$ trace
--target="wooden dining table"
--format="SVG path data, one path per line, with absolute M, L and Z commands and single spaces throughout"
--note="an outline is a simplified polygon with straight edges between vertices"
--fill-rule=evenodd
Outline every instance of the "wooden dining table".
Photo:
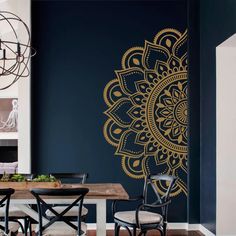
M 95 184 L 62 184 L 60 188 L 73 188 L 84 187 L 90 189 L 84 200 L 84 204 L 96 204 L 96 236 L 106 236 L 106 224 L 107 200 L 124 199 L 128 199 L 129 196 L 121 184 L 117 183 L 97 183 Z M 11 205 L 13 205 L 37 221 L 38 221 L 38 213 L 34 209 L 29 206 L 32 204 L 36 204 L 36 200 L 29 190 L 28 188 L 24 190 L 16 190 L 11 199 Z M 45 197 L 45 201 L 50 204 L 69 204 L 73 202 L 73 197 L 67 197 L 69 196 L 61 197 L 54 196 L 52 197 Z M 47 218 L 43 218 L 44 223 L 48 222 Z

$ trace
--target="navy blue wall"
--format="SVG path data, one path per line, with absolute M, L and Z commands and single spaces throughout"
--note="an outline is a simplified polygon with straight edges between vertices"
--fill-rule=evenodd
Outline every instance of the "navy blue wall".
M 181 0 L 177 1 L 135 1 L 129 2 L 87 1 L 32 1 L 32 26 L 33 44 L 38 52 L 36 57 L 32 60 L 32 166 L 33 172 L 47 173 L 52 172 L 86 172 L 90 174 L 89 182 L 121 182 L 131 195 L 138 195 L 142 188 L 143 180 L 134 180 L 125 175 L 121 167 L 120 158 L 114 155 L 114 148 L 105 141 L 102 131 L 106 118 L 103 112 L 107 109 L 102 96 L 104 87 L 108 81 L 114 78 L 114 70 L 120 67 L 120 63 L 123 53 L 129 48 L 135 45 L 143 45 L 144 39 L 152 40 L 156 33 L 164 28 L 175 28 L 183 32 L 187 26 L 186 20 L 187 16 L 186 2 Z M 170 210 L 170 221 L 182 222 L 187 220 L 187 197 L 182 194 L 175 198 Z M 110 208 L 108 214 L 108 221 L 111 221 Z
M 201 0 L 200 13 L 200 22 L 201 30 L 200 34 L 201 36 L 200 40 L 201 46 L 201 99 L 201 223 L 206 227 L 213 232 L 215 232 L 216 226 L 216 72 L 215 49 L 217 45 L 236 32 L 236 21 L 235 17 L 236 11 L 236 0 L 214 0 L 214 4 L 212 0 Z
M 189 151 L 188 166 L 188 222 L 192 224 L 200 223 L 200 178 L 199 180 L 200 172 L 200 60 L 200 52 L 199 54 L 200 45 L 199 38 L 200 40 L 199 31 L 199 0 L 188 0 L 188 19 L 189 41 L 188 51 L 189 67 L 188 85 L 189 91 L 189 136 L 188 151 Z

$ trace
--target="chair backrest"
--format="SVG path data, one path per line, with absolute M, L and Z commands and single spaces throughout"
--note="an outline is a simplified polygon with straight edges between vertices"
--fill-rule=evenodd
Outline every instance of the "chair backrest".
M 6 189 L 0 189 L 0 208 L 1 208 L 5 207 L 4 222 L 4 227 L 2 226 L 0 226 L 0 229 L 4 231 L 7 235 L 9 232 L 8 220 L 9 208 L 10 200 L 11 196 L 15 191 L 14 189 L 10 188 Z
M 69 180 L 69 181 L 73 180 L 71 181 L 76 181 L 78 183 L 84 184 L 86 181 L 88 177 L 88 174 L 86 173 L 51 173 L 50 175 L 54 176 L 56 179 L 60 179 L 63 182 L 65 182 Z
M 32 189 L 31 192 L 35 197 L 36 198 L 39 217 L 39 236 L 43 235 L 43 231 L 57 221 L 62 221 L 74 229 L 78 232 L 77 235 L 80 235 L 84 233 L 81 229 L 81 220 L 82 206 L 85 195 L 89 192 L 89 189 L 85 188 L 74 188 L 66 189 L 62 188 L 64 189 Z M 66 197 L 73 196 L 72 200 L 74 201 L 66 207 L 61 213 L 56 212 L 50 204 L 47 204 L 43 198 L 43 196 L 47 196 Z M 69 221 L 65 216 L 66 213 L 74 206 L 78 206 L 78 214 L 77 221 L 78 225 L 76 226 Z M 46 208 L 47 211 L 47 209 L 51 211 L 55 216 L 50 218 L 49 222 L 44 225 L 43 224 L 43 212 Z
M 144 198 L 144 202 L 145 204 L 148 203 L 148 197 L 149 199 L 148 192 L 149 188 L 151 188 L 155 194 L 156 200 L 149 205 L 154 205 L 163 204 L 169 201 L 171 192 L 177 180 L 177 177 L 174 176 L 157 174 L 158 175 L 152 175 L 146 176 L 144 186 L 143 194 Z M 162 213 L 165 220 L 167 217 L 168 205 L 167 205 L 163 207 L 162 208 Z M 162 190 L 162 195 L 159 191 L 158 186 L 159 185 L 161 184 L 164 186 L 166 186 L 166 190 L 164 193 Z

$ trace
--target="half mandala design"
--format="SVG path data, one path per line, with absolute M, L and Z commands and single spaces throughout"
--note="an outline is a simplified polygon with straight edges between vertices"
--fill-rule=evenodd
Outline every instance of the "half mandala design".
M 165 29 L 156 35 L 153 42 L 145 41 L 144 47 L 134 47 L 126 51 L 122 59 L 122 69 L 115 71 L 117 77 L 109 82 L 104 89 L 104 99 L 108 107 L 105 113 L 108 118 L 104 126 L 104 135 L 107 142 L 114 146 L 116 150 L 115 154 L 121 157 L 122 168 L 129 177 L 136 178 L 143 178 L 146 174 L 155 173 L 160 173 L 178 176 L 179 180 L 171 196 L 183 193 L 187 196 L 186 178 L 187 180 L 187 137 L 188 107 L 187 98 L 188 94 L 187 87 L 187 30 L 183 34 L 174 29 Z M 160 193 L 165 190 L 168 186 L 164 186 L 157 183 Z

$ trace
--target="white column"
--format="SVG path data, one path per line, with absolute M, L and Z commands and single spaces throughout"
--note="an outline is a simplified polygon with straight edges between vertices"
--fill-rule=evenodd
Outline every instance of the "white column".
M 18 120 L 18 169 L 19 173 L 31 173 L 31 150 L 30 127 L 31 122 L 30 115 L 30 76 L 27 78 L 20 78 L 18 82 L 18 102 L 19 106 L 18 111 L 19 111 Z M 17 7 L 17 11 L 16 13 L 28 26 L 30 29 L 31 15 L 31 10 L 30 12 L 31 6 L 30 7 L 31 0 L 14 0 Z M 20 35 L 21 38 L 28 37 L 27 35 Z M 22 32 L 18 32 L 19 34 Z M 29 65 L 30 69 L 30 62 Z
M 217 67 L 217 100 L 216 104 L 217 116 L 217 169 L 216 171 L 217 175 L 217 183 L 216 226 L 216 234 L 220 236 L 236 235 L 236 221 L 235 217 L 236 207 L 236 34 L 217 47 L 216 51 Z
M 21 173 L 30 173 L 31 169 L 31 158 L 30 127 L 30 76 L 27 78 L 21 78 L 14 84 L 9 88 L 5 90 L 0 91 L 0 98 L 18 98 L 19 109 L 18 110 L 19 113 L 18 118 L 18 135 L 14 136 L 14 137 L 18 138 L 18 171 Z M 13 13 L 20 17 L 30 28 L 31 17 L 30 6 L 31 0 L 0 0 L 0 10 L 4 11 L 8 11 Z M 22 31 L 21 28 L 17 28 L 17 32 L 22 40 L 26 37 L 29 37 L 25 33 L 25 31 Z M 0 31 L 3 31 L 5 34 L 4 29 L 1 29 Z

